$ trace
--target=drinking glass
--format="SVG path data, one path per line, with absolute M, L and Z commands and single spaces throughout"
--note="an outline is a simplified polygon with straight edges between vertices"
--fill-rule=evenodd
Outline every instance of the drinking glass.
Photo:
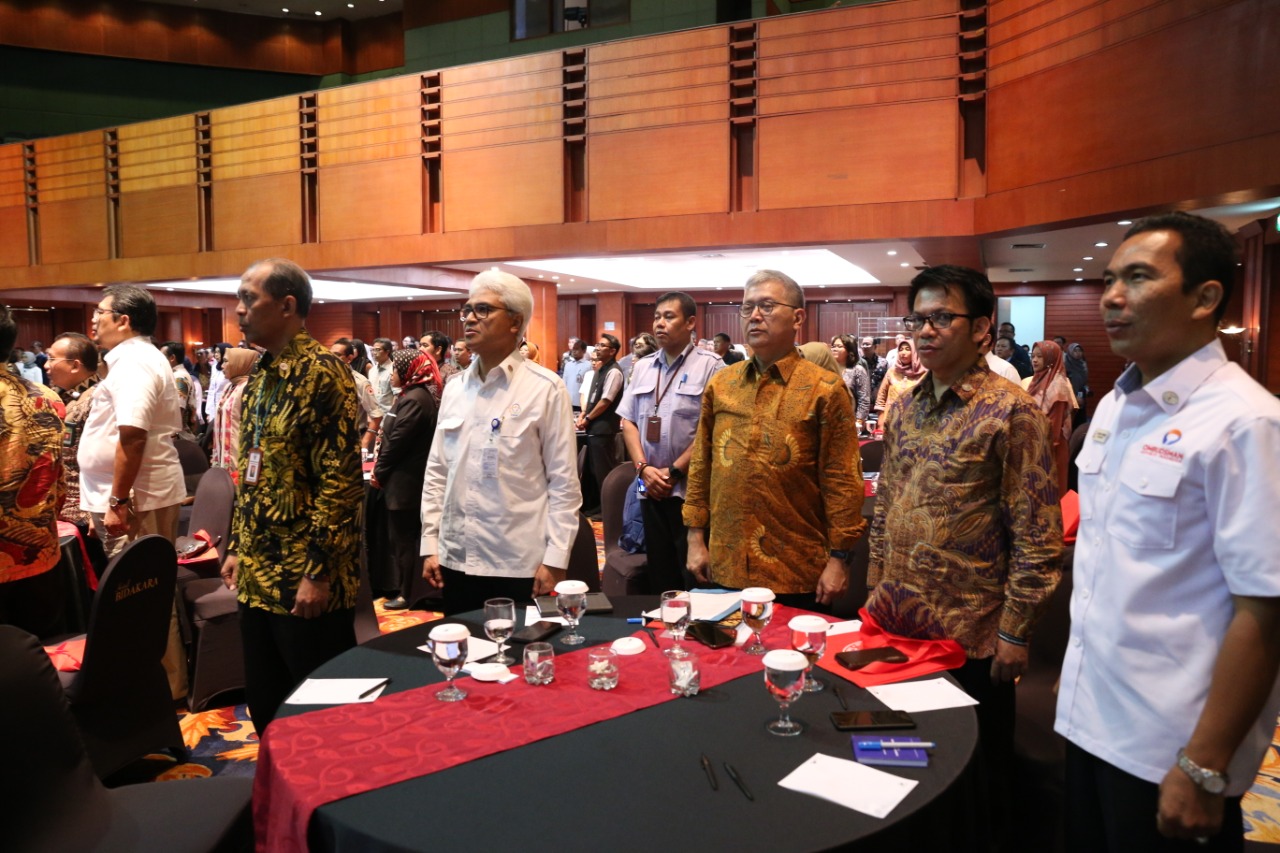
M 617 653 L 607 646 L 599 646 L 589 650 L 587 664 L 589 685 L 592 689 L 601 690 L 611 690 L 617 687 L 619 679 L 619 671 L 617 661 Z
M 509 598 L 494 598 L 485 601 L 484 606 L 485 615 L 484 630 L 489 639 L 498 643 L 498 654 L 494 662 L 500 664 L 507 665 L 515 663 L 515 659 L 505 654 L 504 644 L 514 631 L 515 619 L 515 608 L 514 601 Z
M 682 645 L 690 621 L 691 605 L 690 593 L 683 591 L 674 590 L 661 593 L 660 615 L 675 645 L 667 653 L 671 658 L 685 657 L 688 653 Z
M 555 677 L 555 669 L 554 650 L 552 644 L 545 642 L 534 642 L 526 645 L 523 654 L 523 671 L 526 682 L 535 685 L 546 685 L 552 683 Z
M 434 626 L 431 630 L 428 638 L 435 664 L 448 681 L 446 687 L 436 693 L 437 700 L 449 702 L 460 701 L 466 697 L 466 692 L 455 686 L 453 680 L 466 661 L 470 633 L 466 626 L 454 623 Z
M 824 653 L 829 625 L 822 617 L 814 615 L 801 615 L 793 618 L 788 624 L 791 634 L 791 644 L 793 649 L 804 654 L 808 662 L 805 681 L 804 692 L 809 693 L 820 692 L 825 689 L 825 684 L 814 676 L 814 666 Z
M 776 649 L 765 653 L 763 660 L 765 671 L 765 683 L 767 688 L 780 705 L 780 717 L 766 725 L 766 729 L 773 734 L 781 736 L 796 736 L 804 729 L 801 724 L 790 719 L 788 713 L 789 706 L 803 693 L 807 660 L 802 653 L 787 649 Z
M 588 590 L 587 583 L 580 581 L 566 580 L 558 583 L 555 588 L 557 609 L 561 615 L 568 622 L 571 632 L 560 640 L 565 645 L 577 645 L 585 642 L 585 638 L 577 633 L 578 624 L 586 608 L 586 594 Z
M 754 634 L 753 642 L 744 649 L 747 654 L 756 655 L 764 655 L 767 650 L 762 641 L 761 634 L 768 625 L 772 615 L 774 594 L 770 589 L 757 587 L 741 590 L 741 609 L 743 621 Z
M 672 694 L 687 697 L 698 695 L 700 687 L 700 669 L 697 655 L 687 649 L 681 656 L 670 655 L 668 660 L 669 674 L 669 689 Z

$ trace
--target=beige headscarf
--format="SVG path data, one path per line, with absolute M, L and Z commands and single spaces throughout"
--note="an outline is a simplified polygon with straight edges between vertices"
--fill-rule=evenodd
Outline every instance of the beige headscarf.
M 238 379 L 246 379 L 258 357 L 258 353 L 252 349 L 231 348 L 226 350 L 222 366 L 223 375 L 229 380 L 234 382 Z
M 811 341 L 799 346 L 801 357 L 831 372 L 837 376 L 841 376 L 841 371 L 830 351 L 829 346 L 819 341 Z

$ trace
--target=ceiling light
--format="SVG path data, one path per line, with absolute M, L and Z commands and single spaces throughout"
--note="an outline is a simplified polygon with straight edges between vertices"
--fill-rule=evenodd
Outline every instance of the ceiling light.
M 819 289 L 822 289 L 826 287 L 826 285 L 818 285 Z
M 1094 256 L 1085 256 L 1081 259 L 1085 261 L 1090 261 L 1094 260 Z
M 600 292 L 598 288 L 593 288 L 591 292 L 596 293 Z
M 553 274 L 552 279 L 558 281 L 560 277 L 556 275 L 554 275 Z
M 1077 282 L 1081 282 L 1085 279 L 1081 278 L 1075 278 L 1074 280 Z
M 895 256 L 898 254 L 896 250 L 888 250 L 887 255 L 891 256 Z
M 1095 247 L 1106 247 L 1110 244 L 1104 241 L 1094 243 Z
M 323 300 L 318 300 L 318 304 L 325 304 L 325 301 Z
M 289 8 L 282 8 L 282 12 L 287 14 L 288 13 L 290 12 Z
M 1076 267 L 1078 268 L 1073 268 L 1073 272 L 1084 272 L 1083 268 L 1082 268 Z
M 347 8 L 355 8 L 355 4 L 353 3 L 348 3 L 347 6 Z
M 1122 220 L 1118 222 L 1117 221 L 1117 225 L 1123 226 L 1127 226 L 1132 225 L 1132 220 Z
M 318 10 L 317 10 L 313 13 L 317 16 L 321 16 L 322 14 L 322 12 Z
M 905 268 L 910 266 L 910 262 L 902 262 L 901 261 L 900 266 Z
M 1225 326 L 1219 330 L 1221 333 L 1233 335 L 1240 334 L 1247 330 L 1244 327 L 1237 325 Z

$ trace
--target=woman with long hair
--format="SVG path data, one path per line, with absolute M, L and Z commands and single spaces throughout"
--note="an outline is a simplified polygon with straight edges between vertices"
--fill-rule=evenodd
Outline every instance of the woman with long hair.
M 902 393 L 909 390 L 920 381 L 927 372 L 926 368 L 922 365 L 914 344 L 910 339 L 905 339 L 898 344 L 896 351 L 896 359 L 888 370 L 881 384 L 874 407 L 875 412 L 884 413 Z
M 853 398 L 856 423 L 859 434 L 863 432 L 871 408 L 870 375 L 859 359 L 856 339 L 848 334 L 832 337 L 830 344 L 831 354 L 840 370 L 841 375 Z
M 1054 341 L 1040 341 L 1033 346 L 1031 356 L 1033 375 L 1023 380 L 1027 391 L 1036 401 L 1049 419 L 1051 444 L 1057 467 L 1057 480 L 1060 494 L 1067 490 L 1069 469 L 1068 442 L 1072 428 L 1072 402 L 1074 394 L 1068 378 L 1061 348 Z

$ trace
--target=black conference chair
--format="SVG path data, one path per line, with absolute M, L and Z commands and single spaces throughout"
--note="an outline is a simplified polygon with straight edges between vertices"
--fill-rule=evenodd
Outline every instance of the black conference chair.
M 0 695 L 22 699 L 0 702 L 0 730 L 13 733 L 0 766 L 0 799 L 5 805 L 4 848 L 27 853 L 64 853 L 68 851 L 162 851 L 169 853 L 205 853 L 209 851 L 248 851 L 252 849 L 251 799 L 252 779 L 237 777 L 183 780 L 106 789 L 96 776 L 55 671 L 36 637 L 11 626 L 0 626 Z
M 644 594 L 649 591 L 646 577 L 647 555 L 643 552 L 634 554 L 627 552 L 617 544 L 622 531 L 626 492 L 635 482 L 635 468 L 631 463 L 625 462 L 615 467 L 605 479 L 601 496 L 605 559 L 602 582 L 603 591 L 610 596 L 618 596 Z
M 883 462 L 884 452 L 884 440 L 875 439 L 861 445 L 860 450 L 861 463 L 864 474 L 880 471 Z
M 566 575 L 566 579 L 583 581 L 587 584 L 590 591 L 600 591 L 600 571 L 593 527 L 588 518 L 579 512 L 578 517 L 579 526 L 570 553 Z
M 185 750 L 166 675 L 161 663 L 167 644 L 175 587 L 176 557 L 173 545 L 162 536 L 149 534 L 126 546 L 108 565 L 93 601 L 81 670 L 58 673 L 94 769 L 102 779 L 149 752 L 168 747 L 183 755 Z

